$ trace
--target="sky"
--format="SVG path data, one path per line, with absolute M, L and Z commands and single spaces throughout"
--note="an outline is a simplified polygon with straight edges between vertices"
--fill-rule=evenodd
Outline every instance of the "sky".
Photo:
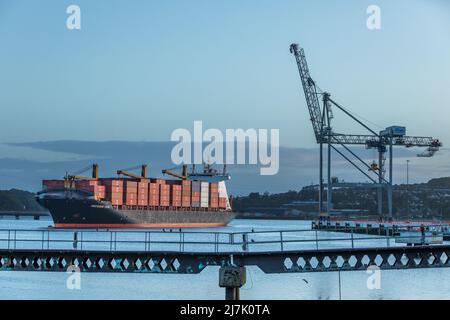
M 145 141 L 167 141 L 175 128 L 186 128 L 193 131 L 193 120 L 202 120 L 204 128 L 255 128 L 280 129 L 280 145 L 291 147 L 313 147 L 315 142 L 294 58 L 289 52 L 291 42 L 299 43 L 305 50 L 312 77 L 321 88 L 331 93 L 333 99 L 369 121 L 376 131 L 390 125 L 406 125 L 408 134 L 431 136 L 450 141 L 450 36 L 450 2 L 443 0 L 353 0 L 301 1 L 237 0 L 199 1 L 51 0 L 32 1 L 18 0 L 0 0 L 0 142 L 17 142 L 63 140 L 107 141 L 112 140 Z M 81 30 L 69 30 L 66 26 L 66 7 L 76 3 L 81 9 Z M 381 8 L 381 30 L 370 30 L 366 27 L 367 7 L 374 4 Z M 335 111 L 336 130 L 345 133 L 363 133 L 352 123 L 344 120 L 344 115 Z

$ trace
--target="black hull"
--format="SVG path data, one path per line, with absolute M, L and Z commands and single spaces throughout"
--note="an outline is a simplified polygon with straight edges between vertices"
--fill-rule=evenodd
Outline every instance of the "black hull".
M 215 227 L 226 226 L 236 215 L 230 211 L 195 210 L 193 207 L 186 210 L 180 210 L 160 208 L 145 208 L 141 207 L 137 208 L 114 207 L 108 202 L 96 200 L 91 197 L 72 197 L 66 193 L 42 193 L 37 196 L 37 201 L 42 205 L 48 209 L 52 217 L 56 228 L 175 228 L 198 227 Z

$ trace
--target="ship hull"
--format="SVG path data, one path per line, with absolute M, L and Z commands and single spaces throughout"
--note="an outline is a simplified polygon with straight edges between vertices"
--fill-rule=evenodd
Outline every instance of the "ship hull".
M 53 219 L 55 228 L 177 228 L 200 227 L 217 227 L 226 226 L 235 216 L 234 212 L 228 211 L 197 210 L 193 208 L 186 209 L 150 208 L 140 207 L 136 208 L 122 207 L 116 207 L 105 201 L 101 201 L 90 198 L 63 196 L 60 194 L 42 194 L 36 199 L 39 203 L 48 209 Z

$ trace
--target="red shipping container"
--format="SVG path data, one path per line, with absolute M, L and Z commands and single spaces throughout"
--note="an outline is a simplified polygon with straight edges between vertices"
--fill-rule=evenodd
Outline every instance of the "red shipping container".
M 149 186 L 149 205 L 154 206 L 159 206 L 160 189 L 158 184 L 154 183 L 150 183 Z
M 127 179 L 128 180 L 124 180 L 124 190 L 137 190 L 138 186 L 138 183 L 135 181 Z
M 180 185 L 181 187 L 182 181 L 182 180 L 166 180 L 166 184 L 171 185 Z
M 119 179 L 111 178 L 100 178 L 99 180 L 101 184 L 105 185 L 106 186 L 110 186 L 123 188 L 123 180 Z
M 138 205 L 143 206 L 147 206 L 149 203 L 148 198 L 149 200 L 149 192 L 148 187 L 149 189 L 149 183 L 147 182 L 139 182 L 137 186 L 138 186 L 137 191 L 137 195 Z
M 90 185 L 80 185 L 76 187 L 80 189 L 80 190 L 84 190 L 90 192 L 92 192 L 96 198 L 104 199 L 106 195 L 105 188 L 104 186 Z
M 191 192 L 191 181 L 185 180 L 183 181 L 182 182 L 182 192 L 184 196 L 189 196 Z
M 137 204 L 137 200 L 135 199 L 128 199 L 125 201 L 125 205 L 130 206 L 138 205 Z
M 42 181 L 43 187 L 43 189 L 55 189 L 64 188 L 65 184 L 65 180 L 44 180 Z
M 150 179 L 150 182 L 153 183 L 161 185 L 165 185 L 166 184 L 166 180 L 160 179 Z
M 75 183 L 76 187 L 81 186 L 96 186 L 100 184 L 99 181 L 95 180 L 76 180 Z
M 220 197 L 219 200 L 219 207 L 222 208 L 226 208 L 227 200 L 227 198 L 224 198 Z
M 182 207 L 190 207 L 191 203 L 191 200 L 189 196 L 182 196 Z
M 148 206 L 149 204 L 148 199 L 138 198 L 137 203 L 137 205 L 142 206 Z
M 160 185 L 160 198 L 159 203 L 160 201 L 160 206 L 169 206 L 170 204 L 170 185 Z
M 140 181 L 142 182 L 138 182 L 137 187 L 140 188 L 148 188 L 149 183 L 148 182 L 144 182 Z
M 106 196 L 106 200 L 111 202 L 111 204 L 116 205 L 122 205 L 123 203 L 123 194 L 122 192 L 118 193 L 108 193 L 107 191 Z
M 210 208 L 218 208 L 219 206 L 218 202 L 210 202 Z
M 124 203 L 127 205 L 136 205 L 137 203 L 137 184 L 136 182 L 132 183 L 129 183 L 133 181 L 127 181 L 125 184 L 126 187 L 125 187 L 123 195 L 124 197 Z M 130 186 L 135 186 L 134 188 Z
M 123 187 L 121 187 L 110 185 L 105 185 L 104 188 L 105 186 L 105 191 L 108 193 L 123 193 Z

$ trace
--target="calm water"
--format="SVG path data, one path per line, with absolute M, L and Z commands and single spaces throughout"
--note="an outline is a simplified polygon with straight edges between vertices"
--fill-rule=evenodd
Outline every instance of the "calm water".
M 187 299 L 224 299 L 224 290 L 218 287 L 218 267 L 209 267 L 197 275 L 128 274 L 105 274 L 85 273 L 81 274 L 81 290 L 71 290 L 66 288 L 67 273 L 36 272 L 0 272 L 0 299 Z M 450 299 L 450 269 L 442 269 L 385 271 L 381 271 L 381 288 L 373 290 L 367 288 L 366 283 L 369 275 L 364 272 L 341 272 L 341 299 Z M 242 299 L 339 299 L 339 276 L 337 272 L 292 274 L 278 274 L 266 275 L 256 267 L 249 267 L 247 271 L 247 284 L 242 288 L 241 295 Z M 202 230 L 231 231 L 237 232 L 251 230 L 305 229 L 310 227 L 310 223 L 303 221 L 235 220 L 227 228 Z M 0 220 L 0 228 L 46 228 L 52 221 L 10 220 Z M 327 235 L 337 238 L 346 236 L 341 234 Z M 342 246 L 347 246 L 348 242 L 342 241 Z

